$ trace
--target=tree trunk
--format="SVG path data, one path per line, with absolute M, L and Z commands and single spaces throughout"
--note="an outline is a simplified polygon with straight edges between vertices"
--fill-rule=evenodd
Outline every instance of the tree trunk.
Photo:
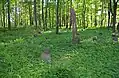
M 14 24 L 16 28 L 17 26 L 17 0 L 15 0 L 15 21 Z
M 66 14 L 66 30 L 68 28 L 68 24 L 69 14 L 69 5 L 67 3 Z
M 96 16 L 97 12 L 97 4 L 95 0 L 95 20 L 94 25 L 97 26 L 97 14 Z
M 42 0 L 42 25 L 44 30 L 45 30 L 44 23 L 44 9 L 43 8 L 44 4 L 44 0 Z
M 34 0 L 34 19 L 36 28 L 37 30 L 37 18 L 36 7 L 36 0 Z
M 32 24 L 32 14 L 30 13 L 32 13 L 31 9 L 31 5 L 29 3 L 29 15 L 30 27 Z
M 115 0 L 113 0 L 114 4 L 113 7 L 114 11 L 113 16 L 113 32 L 115 32 L 115 28 L 116 20 L 116 15 L 117 3 Z
M 41 20 L 40 9 L 40 2 L 42 1 L 39 0 L 38 3 L 38 10 L 39 12 L 38 17 L 38 21 L 40 27 L 41 25 Z
M 59 25 L 58 27 L 59 23 L 58 25 L 59 21 L 58 15 L 59 13 L 58 14 L 59 4 L 59 0 L 55 0 L 57 1 L 56 4 L 57 2 L 56 9 L 56 34 L 60 33 L 59 32 Z
M 4 4 L 4 2 L 2 6 L 3 14 L 3 26 L 5 30 L 5 13 Z
M 47 10 L 48 4 L 48 0 L 46 0 L 46 6 L 45 17 L 45 22 L 44 20 L 45 24 L 45 30 L 47 30 Z
M 3 26 L 3 19 L 2 21 L 3 17 L 3 16 L 1 12 L 0 14 L 0 25 Z M 4 29 L 5 29 L 5 28 L 4 27 Z
M 59 17 L 60 17 L 59 21 L 61 21 L 59 23 L 60 29 L 62 25 L 62 5 L 60 8 L 60 13 Z M 60 6 L 62 3 L 63 2 L 60 2 Z
M 111 9 L 110 5 L 110 1 L 108 4 L 108 30 L 110 27 L 110 7 Z
M 7 0 L 8 4 L 8 30 L 11 30 L 11 26 L 10 19 L 10 0 Z
M 82 20 L 83 28 L 85 29 L 86 28 L 85 23 L 85 15 L 86 7 L 85 0 L 83 2 L 83 9 L 82 16 Z
M 104 2 L 102 2 L 102 6 L 101 13 L 101 20 L 100 27 L 104 26 L 103 25 L 104 15 L 103 17 L 104 5 L 103 6 Z
M 51 15 L 51 10 L 49 6 L 49 25 L 51 29 L 51 16 L 50 13 Z
M 93 24 L 93 20 L 92 9 L 92 5 L 91 7 L 91 14 L 90 19 L 91 17 L 90 21 L 91 19 L 91 28 Z
M 70 8 L 72 8 L 72 0 L 70 0 Z M 70 25 L 69 29 L 71 29 L 71 23 L 72 25 L 71 19 L 70 17 Z

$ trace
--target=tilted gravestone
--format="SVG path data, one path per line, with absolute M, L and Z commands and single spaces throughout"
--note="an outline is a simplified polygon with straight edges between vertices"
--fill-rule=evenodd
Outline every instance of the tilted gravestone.
M 74 43 L 75 44 L 80 42 L 80 40 L 78 36 L 77 31 L 76 18 L 76 14 L 73 8 L 70 8 L 70 22 L 72 26 L 72 43 Z

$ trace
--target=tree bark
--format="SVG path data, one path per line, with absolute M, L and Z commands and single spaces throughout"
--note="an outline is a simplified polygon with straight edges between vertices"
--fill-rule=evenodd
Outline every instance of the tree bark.
M 11 26 L 10 17 L 10 0 L 7 0 L 8 4 L 8 30 L 11 30 Z
M 95 0 L 95 19 L 94 26 L 97 26 L 97 14 L 96 16 L 97 12 L 97 4 Z
M 109 1 L 108 6 L 108 30 L 110 27 L 110 11 L 111 13 L 110 8 L 111 8 L 110 5 L 111 3 Z
M 44 20 L 45 24 L 45 30 L 47 30 L 47 10 L 48 4 L 48 0 L 46 0 L 46 4 L 45 9 L 46 7 L 45 16 L 45 22 Z
M 56 34 L 60 33 L 59 32 L 59 20 L 58 16 L 59 12 L 58 14 L 59 4 L 59 0 L 55 0 L 57 1 L 56 10 Z
M 34 0 L 34 20 L 36 28 L 37 30 L 37 18 L 36 7 L 36 0 Z
M 17 0 L 15 0 L 15 21 L 14 24 L 16 28 L 17 26 Z
M 101 14 L 101 18 L 100 27 L 104 26 L 103 25 L 104 15 L 103 17 L 104 13 L 103 15 L 104 7 L 104 2 L 102 2 Z
M 30 27 L 32 24 L 32 14 L 30 13 L 32 13 L 31 9 L 31 5 L 29 3 L 29 15 Z
M 42 0 L 42 25 L 44 30 L 45 30 L 44 23 L 44 7 L 43 9 L 44 4 L 44 0 Z
M 115 0 L 113 0 L 114 3 L 113 8 L 114 9 L 113 16 L 113 32 L 115 32 L 115 28 L 116 20 L 116 15 L 117 3 Z
M 2 8 L 3 12 L 2 10 L 3 14 L 3 26 L 5 30 L 5 12 L 4 5 L 5 3 L 3 1 Z

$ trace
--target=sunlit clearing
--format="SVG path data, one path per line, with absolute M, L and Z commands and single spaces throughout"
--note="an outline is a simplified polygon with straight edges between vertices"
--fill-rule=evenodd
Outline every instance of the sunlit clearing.
M 45 31 L 47 32 L 43 32 L 46 33 L 52 33 L 52 31 Z
M 88 29 L 96 29 L 101 27 L 98 26 L 96 27 L 88 27 Z

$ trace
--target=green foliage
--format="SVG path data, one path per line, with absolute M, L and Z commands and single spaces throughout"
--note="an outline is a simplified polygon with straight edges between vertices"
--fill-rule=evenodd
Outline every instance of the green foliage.
M 74 76 L 72 75 L 74 75 L 72 71 L 68 69 L 64 68 L 60 68 L 62 67 L 59 68 L 51 69 L 46 72 L 42 72 L 42 76 L 40 77 L 45 78 L 74 78 Z
M 3 78 L 53 78 L 118 78 L 119 76 L 119 56 L 118 58 L 119 52 L 119 47 L 118 49 L 119 44 L 112 44 L 111 33 L 111 32 L 105 29 L 90 29 L 82 31 L 80 31 L 81 41 L 81 43 L 76 45 L 72 44 L 71 40 L 72 36 L 71 37 L 72 33 L 68 31 L 64 32 L 62 29 L 60 34 L 56 35 L 54 31 L 48 31 L 36 37 L 33 36 L 31 32 L 33 32 L 33 30 L 28 28 L 25 29 L 18 29 L 16 32 L 15 30 L 6 32 L 1 32 L 0 37 L 0 77 Z M 52 59 L 52 63 L 50 64 L 45 64 L 45 63 L 41 61 L 40 56 L 41 53 L 45 47 L 49 47 L 51 50 Z M 95 36 L 97 36 L 97 40 L 94 42 L 91 38 Z M 102 35 L 98 34 L 102 31 Z

